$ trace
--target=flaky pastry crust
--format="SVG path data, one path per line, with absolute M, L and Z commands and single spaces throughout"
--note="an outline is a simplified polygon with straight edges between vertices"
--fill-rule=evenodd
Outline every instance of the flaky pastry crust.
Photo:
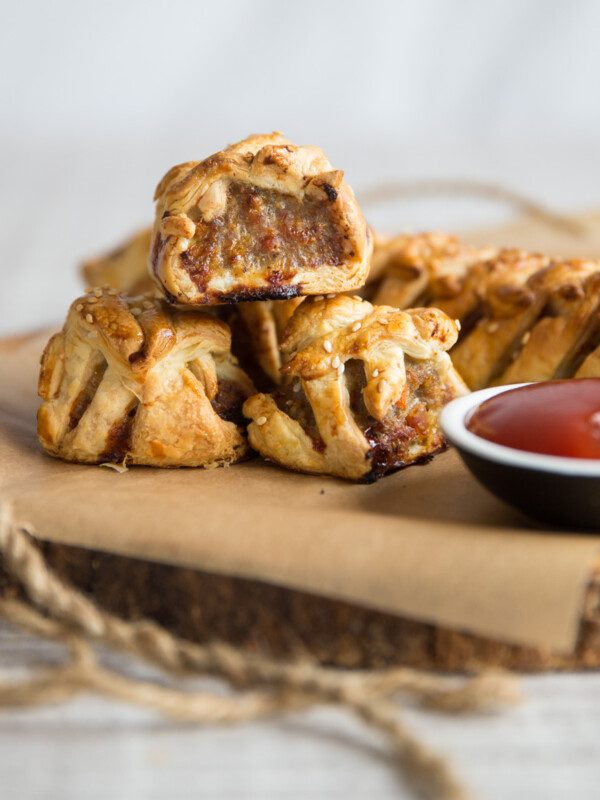
M 352 191 L 344 181 L 342 172 L 333 168 L 319 148 L 294 146 L 279 133 L 266 136 L 253 136 L 200 162 L 191 162 L 173 167 L 161 181 L 156 192 L 157 207 L 149 263 L 150 271 L 161 290 L 171 302 L 187 305 L 214 304 L 282 298 L 349 290 L 359 287 L 366 278 L 372 245 L 370 235 Z
M 259 389 L 269 389 L 281 383 L 281 374 L 282 358 L 280 348 L 280 343 L 287 322 L 304 298 L 300 297 L 288 300 L 262 301 L 242 303 L 231 306 L 218 307 L 232 329 L 232 350 Z
M 160 300 L 147 296 L 123 297 L 114 290 L 94 289 L 72 304 L 62 331 L 51 338 L 43 354 L 38 391 L 44 402 L 38 412 L 38 433 L 41 443 L 50 455 L 81 463 L 140 464 L 165 467 L 188 466 L 210 467 L 233 463 L 250 455 L 240 411 L 243 400 L 255 390 L 251 382 L 230 354 L 230 331 L 224 322 L 198 311 L 179 312 Z
M 378 300 L 401 308 L 416 302 L 438 307 L 461 324 L 460 339 L 450 354 L 454 364 L 469 387 L 474 390 L 493 385 L 566 378 L 600 376 L 600 262 L 558 259 L 517 249 L 469 248 L 454 237 L 443 234 L 424 234 L 413 236 L 406 235 L 387 240 L 377 237 L 368 291 Z
M 476 248 L 464 244 L 455 236 L 443 233 L 424 233 L 420 234 L 404 234 L 391 238 L 376 236 L 374 249 L 368 281 L 372 285 L 368 294 L 372 302 L 402 308 L 426 305 L 434 305 L 436 300 L 442 300 L 453 297 L 461 292 L 465 277 L 473 264 L 493 258 L 497 253 L 497 249 L 489 247 Z
M 479 320 L 452 352 L 453 362 L 471 389 L 477 389 L 485 386 L 576 377 L 594 377 L 600 374 L 592 356 L 600 344 L 599 306 L 600 300 L 600 263 L 578 260 L 560 261 L 541 256 L 530 255 L 520 259 L 519 268 L 498 274 L 485 285 L 480 294 Z
M 282 389 L 271 394 L 259 394 L 245 401 L 244 412 L 252 421 L 248 429 L 251 445 L 265 457 L 286 467 L 301 471 L 333 475 L 354 480 L 372 480 L 390 471 L 427 457 L 443 447 L 445 442 L 437 425 L 437 413 L 448 400 L 467 390 L 453 368 L 447 351 L 456 341 L 458 329 L 455 323 L 437 309 L 415 309 L 403 311 L 384 306 L 374 307 L 368 302 L 346 295 L 330 298 L 309 298 L 300 305 L 288 323 L 281 348 L 287 359 L 282 371 L 286 379 Z

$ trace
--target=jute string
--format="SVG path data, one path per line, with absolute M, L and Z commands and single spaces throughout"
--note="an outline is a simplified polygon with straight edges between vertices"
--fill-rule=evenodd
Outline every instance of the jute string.
M 549 227 L 557 228 L 568 234 L 576 237 L 584 235 L 586 230 L 582 222 L 572 217 L 558 213 L 517 191 L 492 183 L 459 179 L 422 179 L 411 181 L 399 181 L 380 184 L 362 191 L 359 198 L 362 206 L 374 205 L 397 200 L 412 199 L 420 197 L 447 195 L 477 197 L 488 200 L 502 202 L 512 206 L 522 214 Z
M 200 645 L 177 638 L 151 620 L 128 622 L 96 606 L 90 599 L 51 571 L 27 530 L 28 525 L 17 523 L 8 504 L 0 508 L 0 550 L 6 570 L 21 582 L 29 602 L 0 598 L 0 615 L 11 623 L 38 636 L 64 643 L 69 656 L 65 664 L 40 668 L 25 680 L 0 680 L 0 708 L 26 707 L 64 701 L 87 691 L 149 708 L 170 718 L 200 723 L 234 723 L 289 712 L 324 703 L 344 707 L 387 736 L 401 770 L 420 796 L 433 800 L 465 800 L 470 796 L 445 759 L 433 753 L 409 731 L 401 720 L 399 698 L 408 697 L 427 708 L 456 713 L 487 710 L 519 702 L 520 694 L 514 677 L 501 671 L 487 671 L 465 681 L 407 668 L 353 672 L 323 667 L 308 660 L 285 662 L 239 650 L 220 641 Z M 93 645 L 102 645 L 128 654 L 164 670 L 175 678 L 211 676 L 223 679 L 235 692 L 229 695 L 187 689 L 129 677 L 99 664 Z

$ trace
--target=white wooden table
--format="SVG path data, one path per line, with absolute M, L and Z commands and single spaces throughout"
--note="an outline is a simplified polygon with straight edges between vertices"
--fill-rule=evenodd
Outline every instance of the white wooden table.
M 324 708 L 275 720 L 229 728 L 203 727 L 166 722 L 152 713 L 93 697 L 82 697 L 64 705 L 0 713 L 0 799 L 5 800 L 181 800 L 188 798 L 212 800 L 383 800 L 412 798 L 398 773 L 381 738 L 343 711 Z M 449 757 L 480 800 L 597 800 L 600 796 L 600 674 L 564 674 L 522 678 L 527 700 L 522 706 L 496 714 L 456 718 L 410 709 L 404 719 L 432 746 Z M 0 677 L 23 677 L 25 666 L 61 659 L 62 648 L 35 640 L 0 624 Z M 152 672 L 112 655 L 107 662 L 131 674 L 153 676 Z

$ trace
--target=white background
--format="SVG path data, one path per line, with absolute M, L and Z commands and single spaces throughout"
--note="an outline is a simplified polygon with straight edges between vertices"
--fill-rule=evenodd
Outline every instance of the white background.
M 333 0 L 258 0 L 101 2 L 4 0 L 0 32 L 0 169 L 1 269 L 0 335 L 59 320 L 81 288 L 75 271 L 82 258 L 105 252 L 152 218 L 152 190 L 164 172 L 176 162 L 202 158 L 249 133 L 279 129 L 296 142 L 321 146 L 358 192 L 393 178 L 459 177 L 501 182 L 565 211 L 600 205 L 600 167 L 596 144 L 600 135 L 600 4 L 590 0 L 422 0 L 412 2 Z M 462 226 L 503 213 L 503 209 L 448 200 L 435 203 L 399 204 L 387 209 L 364 207 L 372 222 L 391 231 L 414 227 Z

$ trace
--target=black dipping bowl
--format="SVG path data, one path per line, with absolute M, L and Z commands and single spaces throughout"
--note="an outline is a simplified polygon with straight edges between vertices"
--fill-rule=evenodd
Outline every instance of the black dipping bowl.
M 491 442 L 471 432 L 466 426 L 475 409 L 486 400 L 498 394 L 528 384 L 518 384 L 480 390 L 451 402 L 441 411 L 440 422 L 444 435 L 457 449 L 468 469 L 483 486 L 495 495 L 537 521 L 554 526 L 600 530 L 600 459 L 560 457 L 523 451 Z

